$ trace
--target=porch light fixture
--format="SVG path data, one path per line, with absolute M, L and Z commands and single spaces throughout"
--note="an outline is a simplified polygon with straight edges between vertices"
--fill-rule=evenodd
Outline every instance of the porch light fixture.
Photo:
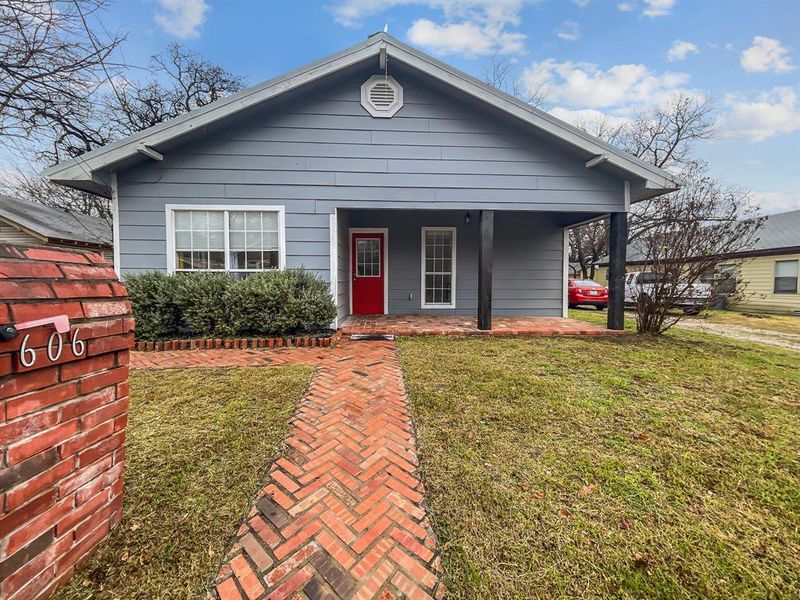
M 466 225 L 470 225 L 472 222 L 472 218 L 470 213 L 469 211 L 465 213 L 464 218 L 464 222 Z

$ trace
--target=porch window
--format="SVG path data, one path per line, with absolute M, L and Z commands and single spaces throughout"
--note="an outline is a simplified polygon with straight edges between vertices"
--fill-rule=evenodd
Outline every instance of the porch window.
M 798 268 L 800 261 L 796 260 L 784 260 L 775 262 L 774 271 L 774 294 L 798 294 Z
M 282 268 L 285 260 L 283 245 L 283 207 L 263 207 L 271 210 L 264 210 L 260 207 L 195 208 L 176 205 L 168 208 L 168 221 L 172 227 L 169 271 L 178 272 L 208 271 L 213 272 L 227 272 L 242 277 L 249 273 Z
M 455 308 L 456 238 L 456 228 L 429 227 L 422 230 L 422 308 Z

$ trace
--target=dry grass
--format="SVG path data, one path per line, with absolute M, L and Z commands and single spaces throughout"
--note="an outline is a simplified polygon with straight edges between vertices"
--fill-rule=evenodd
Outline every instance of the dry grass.
M 167 371 L 134 371 L 131 377 L 131 398 L 126 459 L 126 479 L 123 520 L 110 539 L 56 597 L 60 599 L 137 599 L 202 597 L 230 539 L 245 516 L 250 500 L 259 487 L 271 458 L 275 456 L 288 427 L 288 420 L 312 378 L 313 369 L 306 367 L 271 367 L 238 369 L 194 369 Z
M 680 331 L 660 338 L 588 339 L 407 338 L 400 341 L 402 363 L 415 414 L 423 470 L 433 522 L 443 549 L 449 597 L 457 599 L 492 598 L 798 598 L 800 590 L 800 354 L 744 345 L 721 338 Z

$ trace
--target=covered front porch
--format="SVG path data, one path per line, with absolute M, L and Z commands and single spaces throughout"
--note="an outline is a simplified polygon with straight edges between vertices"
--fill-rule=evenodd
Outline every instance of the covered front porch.
M 623 331 L 611 330 L 601 326 L 565 317 L 532 317 L 494 316 L 489 330 L 478 329 L 477 317 L 462 315 L 418 315 L 349 315 L 341 325 L 342 334 L 349 336 L 354 335 L 375 336 L 398 335 L 402 336 L 421 335 L 486 335 L 503 337 L 518 336 L 567 336 L 612 335 L 624 333 Z
M 337 303 L 337 325 L 352 333 L 380 334 L 403 333 L 471 333 L 475 331 L 496 331 L 497 335 L 558 334 L 589 334 L 606 329 L 567 319 L 568 227 L 600 215 L 596 213 L 552 211 L 494 210 L 471 210 L 466 207 L 458 210 L 413 209 L 395 210 L 337 208 L 332 219 L 337 236 L 331 240 L 332 254 L 331 269 L 336 275 L 332 286 Z M 621 300 L 621 295 L 612 293 L 609 315 L 615 314 L 615 300 Z

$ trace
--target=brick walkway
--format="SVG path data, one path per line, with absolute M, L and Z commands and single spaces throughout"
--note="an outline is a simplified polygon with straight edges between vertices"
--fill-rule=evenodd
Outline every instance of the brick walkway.
M 286 443 L 288 451 L 272 465 L 265 487 L 258 493 L 253 506 L 217 576 L 210 598 L 229 599 L 358 600 L 426 599 L 443 597 L 436 541 L 426 516 L 423 486 L 419 478 L 414 434 L 395 343 L 383 341 L 355 342 L 346 339 L 332 349 L 288 349 L 269 351 L 235 350 L 132 353 L 133 368 L 158 368 L 314 364 L 319 370 L 295 414 Z
M 492 320 L 492 329 L 488 331 L 477 330 L 476 317 L 455 315 L 350 315 L 341 327 L 343 335 L 363 334 L 372 335 L 471 335 L 516 336 L 528 335 L 541 336 L 594 335 L 616 335 L 624 332 L 609 330 L 601 326 L 572 319 L 559 317 L 511 317 L 495 316 Z

